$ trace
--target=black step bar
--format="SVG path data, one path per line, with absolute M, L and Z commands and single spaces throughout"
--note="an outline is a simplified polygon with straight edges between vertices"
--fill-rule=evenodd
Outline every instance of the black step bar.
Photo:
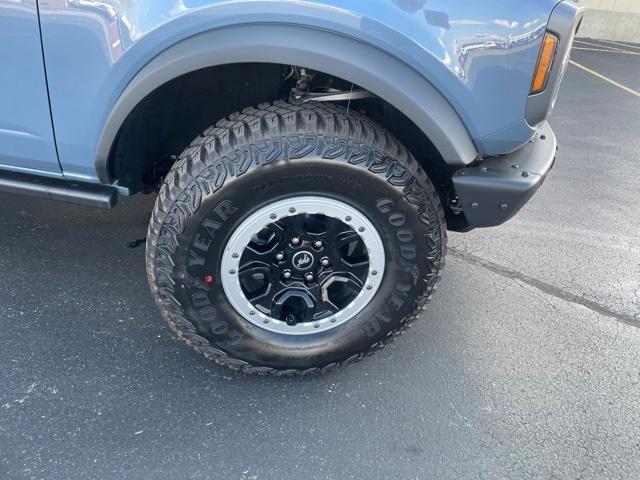
M 62 201 L 70 203 L 107 209 L 113 208 L 117 204 L 118 192 L 114 187 L 110 186 L 57 178 L 53 178 L 23 173 L 0 170 L 0 192 L 4 192 L 34 196 L 54 200 Z

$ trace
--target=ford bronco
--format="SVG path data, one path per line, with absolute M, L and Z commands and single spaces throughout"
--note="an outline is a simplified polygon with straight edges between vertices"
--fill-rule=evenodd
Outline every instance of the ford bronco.
M 362 359 L 405 330 L 424 308 L 443 270 L 448 230 L 462 231 L 499 225 L 514 215 L 540 186 L 556 158 L 556 139 L 546 120 L 553 107 L 583 10 L 571 0 L 50 0 L 0 0 L 0 93 L 0 190 L 107 208 L 114 207 L 119 196 L 158 192 L 146 239 L 146 266 L 151 292 L 163 316 L 181 339 L 216 363 L 247 372 L 281 375 L 317 372 Z

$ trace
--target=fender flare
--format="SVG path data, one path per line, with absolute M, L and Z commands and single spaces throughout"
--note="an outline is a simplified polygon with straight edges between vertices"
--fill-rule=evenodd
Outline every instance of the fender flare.
M 395 107 L 415 123 L 431 141 L 447 163 L 451 165 L 463 166 L 473 161 L 478 154 L 472 139 L 458 114 L 443 96 L 421 75 L 408 65 L 374 46 L 340 34 L 318 29 L 285 24 L 252 24 L 220 28 L 196 35 L 179 42 L 165 50 L 144 66 L 133 78 L 117 100 L 103 128 L 96 151 L 95 166 L 101 183 L 112 183 L 108 163 L 111 150 L 120 128 L 130 113 L 145 97 L 164 84 L 184 74 L 208 67 L 237 63 L 271 63 L 299 65 L 345 79 L 375 94 Z

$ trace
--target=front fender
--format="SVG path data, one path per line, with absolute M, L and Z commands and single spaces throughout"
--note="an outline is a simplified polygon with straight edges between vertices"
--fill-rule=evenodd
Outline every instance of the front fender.
M 440 93 L 411 68 L 376 48 L 353 39 L 320 30 L 286 25 L 246 25 L 215 30 L 188 39 L 166 50 L 143 68 L 123 92 L 108 118 L 97 147 L 96 168 L 101 181 L 109 181 L 107 161 L 111 147 L 119 129 L 128 115 L 144 97 L 161 85 L 185 73 L 211 66 L 232 63 L 259 62 L 304 65 L 352 81 L 389 102 L 405 114 L 424 131 L 447 162 L 453 165 L 463 165 L 472 161 L 477 155 L 474 145 L 460 118 Z
M 104 144 L 114 129 L 110 122 L 121 117 L 121 109 L 131 101 L 123 98 L 134 90 L 140 94 L 144 67 L 159 57 L 170 58 L 172 50 L 202 35 L 213 35 L 218 43 L 237 28 L 259 28 L 250 38 L 258 38 L 262 28 L 300 28 L 295 36 L 271 45 L 294 54 L 290 59 L 236 37 L 237 51 L 257 47 L 263 56 L 244 54 L 244 60 L 225 55 L 212 44 L 208 56 L 200 51 L 204 66 L 243 61 L 277 61 L 281 63 L 298 63 L 314 68 L 327 64 L 323 70 L 359 84 L 388 100 L 423 128 L 446 159 L 454 163 L 468 163 L 475 150 L 474 141 L 523 120 L 530 78 L 540 44 L 539 33 L 543 30 L 555 0 L 525 0 L 514 5 L 510 0 L 460 0 L 456 2 L 445 0 L 282 0 L 276 1 L 243 0 L 40 0 L 43 39 L 53 115 L 61 162 L 66 175 L 97 181 L 95 167 L 104 161 Z M 312 46 L 304 37 L 320 40 L 321 32 L 330 33 L 332 52 L 318 44 Z M 382 62 L 377 68 L 365 58 L 348 57 L 343 51 L 358 52 Z M 396 85 L 393 98 L 398 97 L 399 104 L 383 95 L 393 81 Z M 438 128 L 434 125 L 442 121 L 441 115 L 447 108 L 455 114 Z M 448 141 L 438 138 L 443 132 L 452 138 Z M 384 70 L 392 65 L 399 76 Z M 358 80 L 365 75 L 382 78 Z M 465 131 L 465 139 L 460 141 L 459 131 Z

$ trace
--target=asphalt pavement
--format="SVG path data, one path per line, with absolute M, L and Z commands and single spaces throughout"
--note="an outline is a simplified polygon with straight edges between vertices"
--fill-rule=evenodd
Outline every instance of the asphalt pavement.
M 621 87 L 640 90 L 640 46 L 586 41 L 578 42 L 551 122 L 560 142 L 559 158 L 541 190 L 515 219 L 497 228 L 452 235 L 446 272 L 433 301 L 418 323 L 389 347 L 365 361 L 321 376 L 281 379 L 242 375 L 212 364 L 175 339 L 161 319 L 149 295 L 144 268 L 144 247 L 129 248 L 129 242 L 144 237 L 153 196 L 127 198 L 111 213 L 0 193 L 0 479 L 293 479 L 640 478 L 640 98 Z

